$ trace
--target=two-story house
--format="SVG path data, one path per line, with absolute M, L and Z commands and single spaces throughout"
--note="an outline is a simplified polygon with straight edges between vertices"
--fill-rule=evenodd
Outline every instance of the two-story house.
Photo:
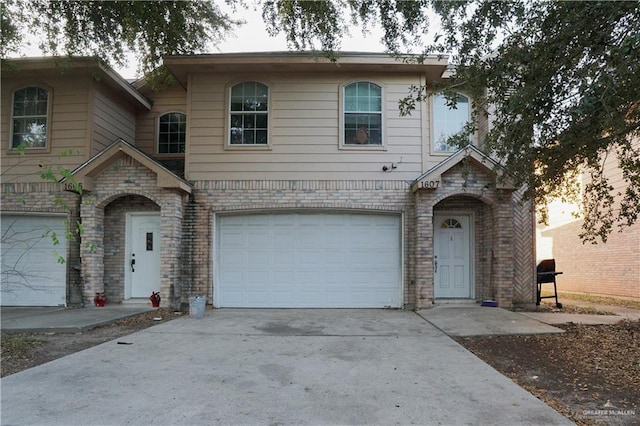
M 109 303 L 147 302 L 151 291 L 160 291 L 163 306 L 178 306 L 199 293 L 216 307 L 425 308 L 441 301 L 497 300 L 502 307 L 535 303 L 534 216 L 529 204 L 520 202 L 518 189 L 494 180 L 500 165 L 477 149 L 478 134 L 467 149 L 457 150 L 443 142 L 470 118 L 472 100 L 460 92 L 457 109 L 449 109 L 439 95 L 418 106 L 410 116 L 400 116 L 398 101 L 407 95 L 410 85 L 429 85 L 443 77 L 448 59 L 430 56 L 422 65 L 398 60 L 383 54 L 343 53 L 338 64 L 303 53 L 222 54 L 166 57 L 163 61 L 176 83 L 156 92 L 143 81 L 131 84 L 94 58 L 72 58 L 59 65 L 51 59 L 24 58 L 2 66 L 2 153 L 3 305 L 44 305 L 91 304 L 96 292 L 105 292 Z M 39 178 L 50 163 L 72 171 L 73 178 L 56 183 Z M 80 220 L 82 231 L 76 240 L 61 238 L 56 246 L 42 229 L 57 230 L 61 234 Z M 82 195 L 70 191 L 72 179 L 82 185 Z M 63 253 L 67 263 L 59 264 L 52 252 Z

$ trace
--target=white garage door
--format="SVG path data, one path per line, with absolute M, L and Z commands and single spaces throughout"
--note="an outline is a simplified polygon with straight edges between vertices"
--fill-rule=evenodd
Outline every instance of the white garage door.
M 401 250 L 400 215 L 338 213 L 288 213 L 254 215 L 220 216 L 217 221 L 217 273 L 214 285 L 214 305 L 218 307 L 295 307 L 340 308 L 401 307 Z
M 58 263 L 57 253 L 66 258 L 67 253 L 67 242 L 65 235 L 64 217 L 56 216 L 35 216 L 10 215 L 2 214 L 1 219 L 2 242 L 1 301 L 1 306 L 66 306 L 66 265 Z M 60 243 L 55 246 L 52 237 L 53 232 Z

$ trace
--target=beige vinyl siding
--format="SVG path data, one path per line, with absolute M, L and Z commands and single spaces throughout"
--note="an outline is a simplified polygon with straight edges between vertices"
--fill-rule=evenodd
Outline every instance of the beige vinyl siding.
M 19 182 L 41 182 L 40 174 L 43 170 L 39 165 L 44 164 L 58 165 L 72 170 L 86 160 L 87 154 L 86 149 L 89 131 L 89 101 L 92 84 L 89 76 L 68 75 L 47 78 L 46 85 L 35 79 L 9 78 L 2 80 L 1 112 L 2 173 L 1 177 L 3 183 Z M 16 89 L 32 85 L 38 85 L 49 89 L 51 106 L 48 124 L 48 132 L 47 149 L 43 151 L 28 151 L 23 157 L 10 149 L 11 116 L 12 112 L 12 94 Z
M 192 74 L 190 82 L 190 102 L 188 114 L 189 132 L 187 140 L 187 176 L 189 180 L 270 179 L 363 179 L 412 180 L 421 173 L 423 128 L 421 106 L 409 117 L 399 117 L 398 100 L 407 95 L 410 85 L 420 83 L 420 76 L 334 74 L 318 76 L 298 74 L 270 74 L 235 76 L 232 80 L 219 74 Z M 385 150 L 379 148 L 352 150 L 339 148 L 340 124 L 339 98 L 342 85 L 355 81 L 371 81 L 383 86 L 385 95 L 383 132 L 386 143 Z M 228 149 L 226 130 L 227 111 L 226 98 L 228 87 L 240 81 L 258 81 L 269 86 L 269 137 L 270 149 Z M 382 172 L 382 166 L 398 162 L 398 168 L 392 173 Z
M 96 83 L 95 85 L 94 98 L 93 137 L 92 138 L 91 155 L 95 155 L 109 145 L 119 138 L 121 138 L 130 143 L 135 144 L 135 112 L 133 108 Z
M 160 116 L 169 112 L 187 112 L 187 93 L 182 87 L 176 84 L 157 93 L 153 92 L 148 95 L 153 98 L 153 110 L 138 114 L 135 142 L 136 146 L 148 154 L 153 156 L 164 157 L 171 157 L 176 155 L 157 155 L 157 121 Z M 208 116 L 208 112 L 204 112 L 204 117 Z

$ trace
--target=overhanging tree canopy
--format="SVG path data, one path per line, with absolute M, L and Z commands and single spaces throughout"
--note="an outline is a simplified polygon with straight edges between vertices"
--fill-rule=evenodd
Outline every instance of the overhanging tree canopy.
M 446 94 L 462 89 L 476 100 L 475 109 L 478 114 L 491 114 L 492 125 L 481 141 L 482 150 L 502 159 L 512 181 L 526 186 L 533 201 L 542 206 L 549 197 L 567 193 L 567 177 L 581 171 L 591 176 L 584 190 L 584 240 L 605 240 L 616 224 L 622 227 L 632 225 L 638 219 L 640 198 L 640 2 L 636 1 L 600 2 L 533 1 L 505 2 L 473 0 L 464 1 L 336 0 L 324 1 L 272 0 L 261 3 L 268 31 L 285 34 L 292 49 L 320 49 L 335 57 L 342 38 L 355 28 L 363 28 L 379 23 L 383 26 L 385 44 L 391 53 L 452 53 L 455 75 L 430 87 L 414 87 L 400 107 L 409 114 L 413 105 L 438 90 Z M 20 35 L 30 28 L 43 28 L 44 53 L 96 54 L 118 64 L 127 49 L 137 52 L 145 72 L 158 65 L 163 54 L 199 53 L 208 50 L 208 43 L 222 36 L 236 24 L 211 1 L 179 2 L 6 0 L 2 16 L 2 56 L 19 46 Z M 602 166 L 604 159 L 615 157 L 627 184 L 626 193 L 615 194 Z M 442 24 L 440 34 L 425 42 L 421 37 L 438 17 Z M 243 0 L 228 0 L 230 4 L 243 7 Z M 464 144 L 466 137 L 453 138 Z M 467 131 L 476 130 L 472 122 Z

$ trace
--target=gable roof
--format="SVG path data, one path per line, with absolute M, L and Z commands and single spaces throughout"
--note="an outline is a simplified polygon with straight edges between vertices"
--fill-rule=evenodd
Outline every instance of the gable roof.
M 282 52 L 271 52 L 207 54 L 163 56 L 163 64 L 182 86 L 186 87 L 189 73 L 197 72 L 218 73 L 218 72 L 235 73 L 258 69 L 262 72 L 354 72 L 417 73 L 424 74 L 428 81 L 440 79 L 448 66 L 448 55 L 403 55 L 396 57 L 386 53 L 344 52 L 337 52 L 338 57 L 335 61 L 317 52 L 297 52 L 286 51 Z
M 421 182 L 430 181 L 441 181 L 443 174 L 465 159 L 470 159 L 481 168 L 489 172 L 497 172 L 499 175 L 501 171 L 501 164 L 485 154 L 473 145 L 469 145 L 460 149 L 432 168 L 421 175 L 411 183 L 412 193 L 421 188 Z M 514 189 L 515 187 L 508 178 L 504 181 L 500 181 L 496 182 L 496 188 L 501 189 Z
M 2 73 L 6 75 L 16 74 L 20 76 L 28 75 L 39 76 L 55 73 L 65 75 L 72 74 L 76 75 L 80 72 L 89 73 L 94 78 L 107 86 L 117 94 L 130 103 L 141 109 L 151 110 L 152 102 L 136 89 L 125 79 L 98 57 L 85 57 L 71 56 L 69 57 L 43 57 L 9 58 L 2 58 Z
M 157 186 L 160 188 L 171 188 L 180 189 L 190 194 L 192 190 L 192 185 L 187 181 L 179 177 L 161 164 L 134 146 L 122 139 L 118 139 L 110 145 L 87 161 L 76 168 L 71 173 L 78 183 L 82 184 L 83 190 L 92 191 L 94 187 L 93 178 L 106 169 L 115 162 L 124 156 L 129 156 L 149 169 L 157 175 Z M 65 179 L 60 182 L 63 183 Z

